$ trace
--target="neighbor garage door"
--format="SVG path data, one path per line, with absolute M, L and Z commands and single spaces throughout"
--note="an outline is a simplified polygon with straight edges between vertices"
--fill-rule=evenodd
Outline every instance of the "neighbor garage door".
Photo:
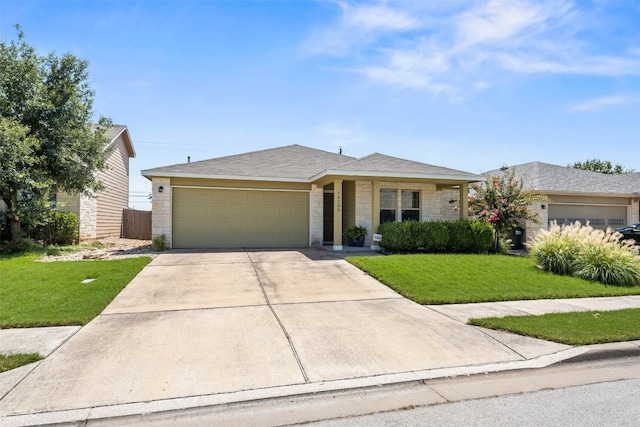
M 309 243 L 309 192 L 244 190 L 173 188 L 173 226 L 172 235 L 174 248 L 256 248 L 307 247 Z
M 549 222 L 555 220 L 560 224 L 569 224 L 579 220 L 583 225 L 588 221 L 593 228 L 604 229 L 608 227 L 614 228 L 626 225 L 627 211 L 627 207 L 623 206 L 601 206 L 549 204 Z

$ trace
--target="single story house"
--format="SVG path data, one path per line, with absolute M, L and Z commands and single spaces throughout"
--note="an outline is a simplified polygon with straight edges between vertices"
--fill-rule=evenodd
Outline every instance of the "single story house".
M 589 222 L 592 227 L 600 229 L 616 228 L 640 221 L 640 173 L 633 173 L 614 175 L 599 173 L 539 162 L 536 161 L 513 166 L 516 176 L 522 178 L 524 189 L 536 192 L 547 196 L 549 201 L 535 204 L 531 207 L 538 215 L 541 224 L 527 223 L 526 232 L 530 238 L 540 229 L 547 229 L 550 222 L 555 221 L 559 224 L 569 224 L 579 220 L 582 224 Z M 500 169 L 485 173 L 489 175 L 499 175 Z
M 108 152 L 105 170 L 97 172 L 98 179 L 107 187 L 93 198 L 80 194 L 70 194 L 60 191 L 55 196 L 53 202 L 60 212 L 74 212 L 79 217 L 79 240 L 89 240 L 113 236 L 120 237 L 122 224 L 123 209 L 127 209 L 129 202 L 129 159 L 135 157 L 135 152 L 127 126 L 115 125 L 106 130 L 107 143 L 104 150 Z M 0 200 L 0 211 L 4 211 L 7 206 Z
M 152 238 L 164 235 L 170 248 L 251 248 L 304 247 L 331 244 L 334 250 L 343 250 L 342 231 L 354 225 L 365 226 L 369 232 L 364 244 L 378 248 L 372 237 L 381 221 L 420 220 L 455 220 L 467 215 L 467 197 L 469 183 L 483 180 L 483 176 L 375 153 L 361 158 L 357 158 L 298 145 L 275 148 L 201 161 L 143 170 L 141 174 L 152 181 Z M 464 205 L 458 212 L 453 209 L 460 199 Z

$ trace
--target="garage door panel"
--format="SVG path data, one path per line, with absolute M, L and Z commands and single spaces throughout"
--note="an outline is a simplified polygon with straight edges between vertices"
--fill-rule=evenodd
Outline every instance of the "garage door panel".
M 561 224 L 570 224 L 579 221 L 583 224 L 589 223 L 594 228 L 602 229 L 619 227 L 626 223 L 627 213 L 627 206 L 601 206 L 579 205 L 562 205 L 551 204 L 549 207 L 549 222 L 554 220 Z
M 304 247 L 308 246 L 309 232 L 309 194 L 304 192 L 268 191 L 250 190 L 236 190 L 173 188 L 173 248 L 233 248 Z

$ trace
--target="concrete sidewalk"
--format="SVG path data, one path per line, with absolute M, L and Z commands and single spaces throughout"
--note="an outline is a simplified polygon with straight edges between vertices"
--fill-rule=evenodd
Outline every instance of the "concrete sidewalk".
M 147 266 L 99 316 L 73 336 L 43 361 L 0 375 L 0 425 L 32 425 L 60 422 L 69 423 L 200 408 L 288 396 L 298 396 L 480 373 L 543 367 L 589 350 L 464 325 L 467 318 L 513 314 L 640 307 L 640 297 L 599 298 L 440 306 L 420 306 L 405 299 L 336 256 L 319 251 L 167 252 Z M 19 335 L 36 332 L 0 331 L 0 353 L 13 341 L 30 341 Z M 630 348 L 638 349 L 638 343 L 629 343 Z

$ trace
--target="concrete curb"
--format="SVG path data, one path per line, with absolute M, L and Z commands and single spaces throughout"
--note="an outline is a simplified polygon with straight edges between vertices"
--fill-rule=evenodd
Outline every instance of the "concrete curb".
M 429 380 L 518 370 L 543 368 L 564 361 L 579 357 L 591 350 L 585 347 L 575 347 L 555 353 L 528 360 L 427 370 L 334 381 L 293 385 L 212 395 L 194 396 L 146 402 L 141 402 L 50 412 L 6 416 L 1 423 L 5 427 L 14 427 L 48 425 L 86 425 L 119 419 L 124 423 L 126 419 L 148 420 L 172 413 L 176 415 L 197 411 L 211 411 L 217 408 L 227 408 L 231 405 L 254 404 L 271 400 L 286 398 L 318 397 L 333 393 L 344 393 L 362 391 L 373 388 L 378 389 L 390 386 L 420 384 Z M 635 351 L 640 352 L 640 347 L 635 346 Z M 618 354 L 620 350 L 616 348 L 614 353 Z M 607 354 L 603 349 L 599 354 Z

